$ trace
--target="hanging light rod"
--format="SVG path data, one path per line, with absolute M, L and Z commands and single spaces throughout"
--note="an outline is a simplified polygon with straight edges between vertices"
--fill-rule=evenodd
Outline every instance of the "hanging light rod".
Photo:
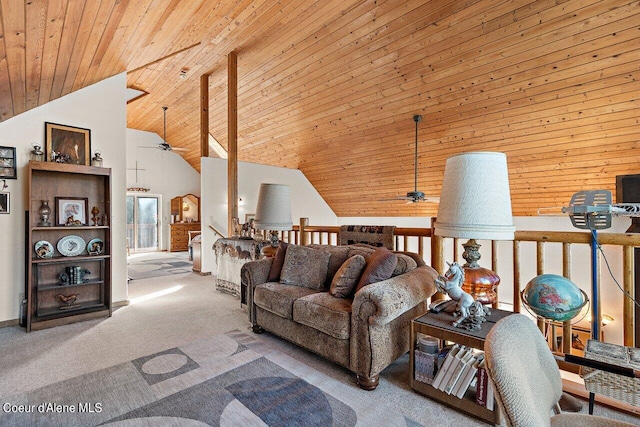
M 382 199 L 387 201 L 394 200 L 404 200 L 408 203 L 425 202 L 437 203 L 440 199 L 437 197 L 433 197 L 425 196 L 425 193 L 417 189 L 418 173 L 418 125 L 422 120 L 422 115 L 414 115 L 412 119 L 415 123 L 415 136 L 414 159 L 414 190 L 406 193 L 406 196 L 400 196 L 390 199 Z

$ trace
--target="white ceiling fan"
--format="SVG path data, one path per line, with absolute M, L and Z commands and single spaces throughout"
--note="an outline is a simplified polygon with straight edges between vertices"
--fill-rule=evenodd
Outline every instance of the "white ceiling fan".
M 154 147 L 139 147 L 142 148 L 154 148 L 159 150 L 173 152 L 171 151 L 180 152 L 185 152 L 189 150 L 185 148 L 173 147 L 166 141 L 166 111 L 169 107 L 163 106 L 163 141 Z
M 383 199 L 383 201 L 389 201 L 404 200 L 407 204 L 412 203 L 425 202 L 434 203 L 438 203 L 440 199 L 439 197 L 426 196 L 424 192 L 418 191 L 417 187 L 418 173 L 418 124 L 422 119 L 422 115 L 414 115 L 413 119 L 415 123 L 415 143 L 414 166 L 414 191 L 407 192 L 406 196 L 399 196 L 389 199 Z

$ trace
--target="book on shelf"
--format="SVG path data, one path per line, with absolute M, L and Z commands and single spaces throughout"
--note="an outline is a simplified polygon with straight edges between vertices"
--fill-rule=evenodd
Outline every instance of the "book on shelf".
M 437 353 L 433 354 L 427 353 L 417 349 L 414 350 L 415 376 L 415 380 L 421 382 L 428 384 L 432 383 L 434 378 L 436 361 L 437 357 Z
M 484 360 L 483 360 L 478 367 L 477 372 L 476 397 L 476 403 L 481 406 L 483 406 L 490 410 L 493 410 L 494 404 L 494 393 L 492 384 L 485 365 Z
M 462 373 L 465 368 L 471 361 L 474 358 L 473 349 L 469 348 L 466 348 L 462 351 L 458 352 L 454 361 L 451 368 L 452 372 L 446 385 L 444 386 L 443 391 L 448 394 L 451 394 L 453 389 L 457 383 L 460 379 Z
M 436 374 L 432 383 L 432 387 L 440 389 L 440 386 L 444 380 L 444 379 L 455 356 L 462 347 L 458 344 L 454 344 L 447 354 L 447 355 L 442 365 L 438 370 Z
M 459 398 L 463 397 L 475 379 L 478 366 L 483 359 L 484 355 L 480 352 L 479 354 L 474 354 L 472 359 L 465 365 L 463 371 L 461 372 L 460 377 L 451 393 L 452 394 Z

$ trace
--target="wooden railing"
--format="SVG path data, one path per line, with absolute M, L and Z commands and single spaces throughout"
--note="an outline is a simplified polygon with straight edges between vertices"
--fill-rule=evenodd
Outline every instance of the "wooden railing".
M 501 303 L 510 304 L 515 312 L 520 312 L 522 308 L 519 296 L 521 291 L 528 280 L 523 278 L 522 270 L 524 266 L 535 262 L 536 275 L 553 272 L 548 270 L 545 260 L 545 252 L 547 245 L 553 243 L 562 245 L 562 271 L 556 273 L 571 279 L 574 260 L 572 248 L 581 245 L 591 246 L 591 236 L 589 232 L 558 232 L 516 231 L 514 242 L 501 242 L 491 241 L 484 252 L 490 251 L 491 269 L 503 277 L 512 277 L 513 295 L 511 302 L 501 299 Z M 433 235 L 433 228 L 417 228 L 397 227 L 395 231 L 395 249 L 419 253 L 431 266 L 441 273 L 445 271 L 445 260 L 460 260 L 461 239 L 447 239 Z M 634 267 L 633 262 L 634 248 L 640 247 L 640 234 L 598 233 L 599 245 L 619 247 L 622 251 L 622 287 L 625 292 L 634 298 Z M 301 218 L 300 225 L 294 226 L 292 231 L 281 232 L 281 239 L 288 242 L 304 245 L 313 243 L 320 244 L 337 244 L 340 226 L 324 226 L 310 225 L 307 218 Z M 628 298 L 624 298 L 622 310 L 623 328 L 623 345 L 634 346 L 635 325 L 634 320 L 634 302 Z M 569 354 L 571 343 L 571 325 L 567 322 L 563 327 L 563 351 Z M 499 245 L 512 245 L 512 262 L 500 261 L 498 255 Z M 527 242 L 535 243 L 535 261 L 530 256 L 524 261 L 522 246 Z M 579 262 L 590 266 L 592 261 L 580 258 Z
M 591 246 L 591 232 L 554 232 L 516 231 L 513 243 L 513 288 L 514 296 L 519 296 L 523 281 L 520 273 L 522 269 L 521 242 L 536 242 L 536 274 L 544 274 L 546 270 L 544 253 L 547 243 L 558 243 L 562 245 L 562 276 L 572 279 L 572 265 L 574 260 L 572 254 L 572 245 Z M 640 247 L 640 234 L 604 233 L 598 233 L 598 241 L 601 246 L 614 246 L 622 249 L 622 291 L 635 299 L 634 274 L 634 247 Z M 632 299 L 625 297 L 623 301 L 622 313 L 623 323 L 623 343 L 627 346 L 634 346 L 635 325 L 634 320 L 634 303 Z M 570 328 L 565 324 L 563 328 L 563 351 L 568 354 L 571 341 Z M 513 305 L 514 311 L 521 311 L 520 298 L 514 298 Z M 597 281 L 600 282 L 601 271 L 598 271 Z M 592 264 L 589 259 L 586 265 Z M 598 324 L 601 324 L 601 319 L 598 319 Z

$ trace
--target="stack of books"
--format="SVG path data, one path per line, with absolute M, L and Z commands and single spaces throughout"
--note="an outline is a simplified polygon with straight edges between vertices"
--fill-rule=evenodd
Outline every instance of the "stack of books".
M 436 374 L 431 384 L 434 387 L 448 394 L 461 398 L 466 394 L 467 390 L 479 381 L 478 372 L 484 364 L 484 353 L 473 348 L 455 344 L 448 353 L 442 365 Z M 488 383 L 488 376 L 483 377 L 483 384 Z M 486 370 L 482 369 L 486 375 Z M 481 406 L 487 406 L 486 403 Z

